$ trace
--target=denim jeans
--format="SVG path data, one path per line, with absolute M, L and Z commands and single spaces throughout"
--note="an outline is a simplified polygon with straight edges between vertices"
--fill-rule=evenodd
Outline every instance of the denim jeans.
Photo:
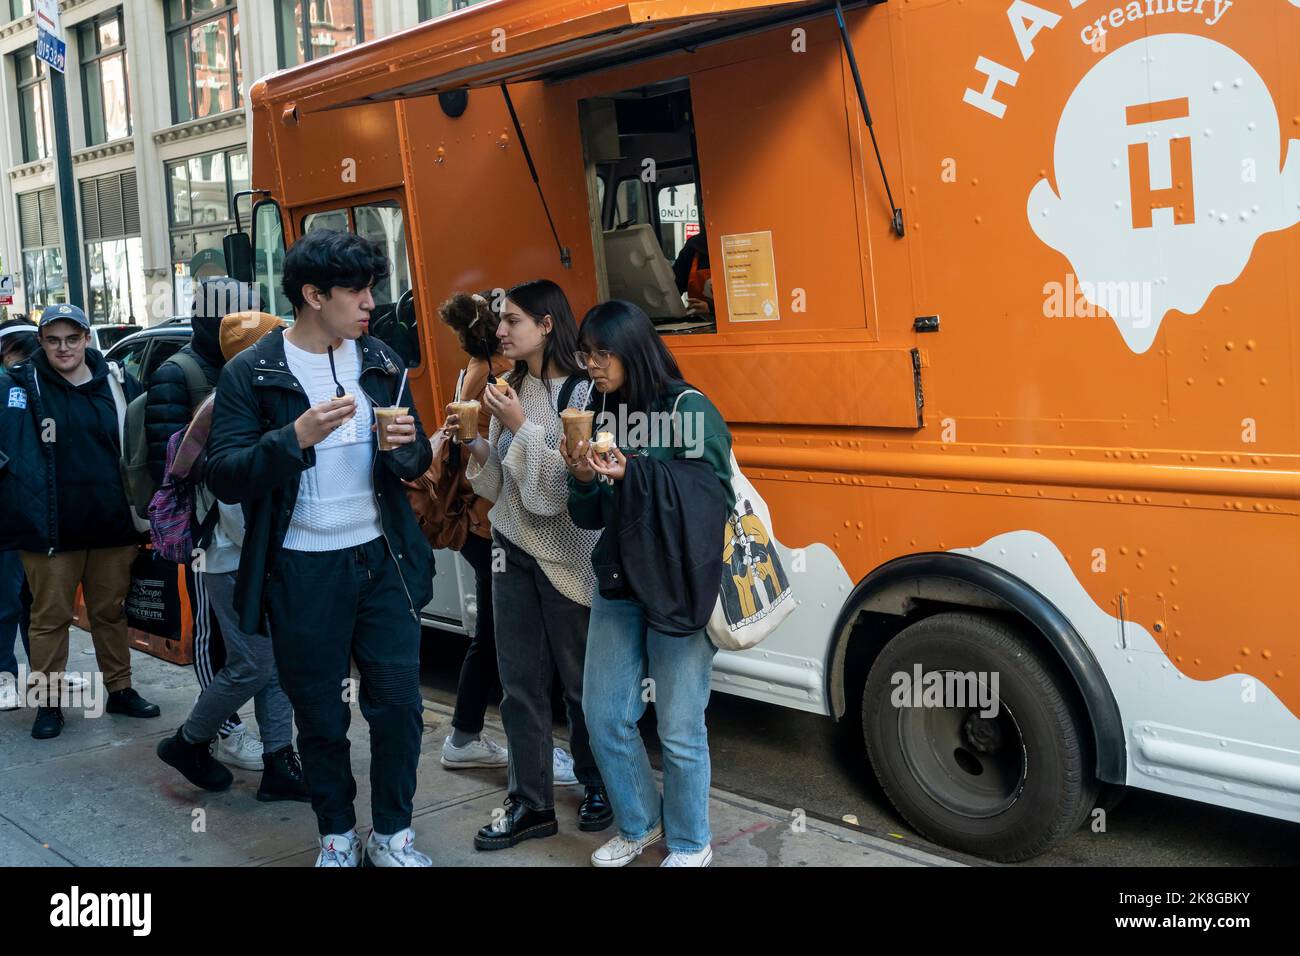
M 14 634 L 19 634 L 30 667 L 29 631 L 32 599 L 19 551 L 0 551 L 0 671 L 17 676 L 17 660 L 14 650 Z
M 270 754 L 291 745 L 293 712 L 288 699 L 280 685 L 270 637 L 263 635 L 250 635 L 240 632 L 234 598 L 236 572 L 214 573 L 198 572 L 222 630 L 226 652 L 224 664 L 201 693 L 184 725 L 185 734 L 193 741 L 213 740 L 230 714 L 252 699 L 265 754 Z
M 662 819 L 669 851 L 692 853 L 703 849 L 711 843 L 708 816 L 711 769 L 705 720 L 715 648 L 704 629 L 688 637 L 670 637 L 647 627 L 642 605 L 630 600 L 609 601 L 597 593 L 593 599 L 584 676 L 584 708 L 592 745 L 621 834 L 632 841 L 643 837 Z M 637 725 L 650 699 L 654 702 L 663 761 L 663 793 L 662 802 Z
M 390 836 L 410 826 L 423 726 L 419 673 L 420 622 L 412 609 L 395 560 L 381 536 L 364 545 L 326 552 L 280 551 L 267 590 L 269 629 L 280 681 L 292 705 L 298 729 L 299 751 L 320 834 L 345 833 L 355 826 L 356 783 L 352 773 L 348 732 L 351 716 L 350 660 L 355 659 L 360 675 L 359 709 L 369 725 L 372 819 L 375 831 Z

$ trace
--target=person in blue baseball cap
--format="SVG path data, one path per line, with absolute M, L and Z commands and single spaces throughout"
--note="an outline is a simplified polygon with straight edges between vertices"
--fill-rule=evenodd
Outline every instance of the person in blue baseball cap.
M 32 690 L 37 704 L 32 736 L 42 740 L 60 735 L 65 722 L 59 690 L 68 663 L 69 631 L 77 588 L 82 587 L 96 656 L 108 695 L 105 711 L 132 717 L 158 717 L 160 710 L 132 689 L 129 641 L 124 604 L 141 536 L 134 525 L 119 467 L 121 444 L 118 415 L 141 390 L 138 382 L 89 346 L 90 324 L 83 310 L 72 304 L 47 306 L 38 324 L 39 351 L 0 374 L 0 503 L 5 520 L 0 527 L 0 550 L 19 550 L 33 600 L 29 634 Z

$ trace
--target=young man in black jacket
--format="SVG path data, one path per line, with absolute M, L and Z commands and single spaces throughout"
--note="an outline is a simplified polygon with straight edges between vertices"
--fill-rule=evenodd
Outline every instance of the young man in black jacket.
M 148 445 L 148 468 L 155 485 L 162 485 L 168 443 L 174 434 L 188 426 L 195 410 L 216 386 L 225 360 L 220 347 L 220 325 L 226 314 L 254 309 L 252 287 L 227 276 L 203 281 L 197 285 L 191 312 L 192 341 L 156 368 L 147 383 L 145 429 Z M 192 616 L 194 667 L 201 692 L 207 688 L 226 663 L 225 643 L 217 616 L 213 611 L 203 575 L 187 566 L 185 580 Z M 224 763 L 247 770 L 260 771 L 264 767 L 262 743 L 245 727 L 237 713 L 229 715 L 220 728 L 214 755 Z
M 389 263 L 381 247 L 353 233 L 314 232 L 299 240 L 285 256 L 283 288 L 296 313 L 293 328 L 273 331 L 226 364 L 219 383 L 207 465 L 207 484 L 220 501 L 243 504 L 246 530 L 234 597 L 242 629 L 257 634 L 266 616 L 280 680 L 296 713 L 301 757 L 322 841 L 316 866 L 356 866 L 363 862 L 387 866 L 430 866 L 430 858 L 414 850 L 410 823 L 422 729 L 422 704 L 419 688 L 420 609 L 432 598 L 433 559 L 400 483 L 423 475 L 433 455 L 413 408 L 385 429 L 392 451 L 378 451 L 373 431 L 376 408 L 411 405 L 399 358 L 382 342 L 366 333 L 374 303 L 371 286 L 388 275 Z M 355 785 L 349 760 L 350 662 L 354 658 L 360 672 L 360 706 L 371 733 L 372 834 L 363 851 L 355 830 Z
M 118 401 L 108 364 L 99 352 L 88 347 L 91 326 L 82 310 L 70 304 L 46 308 L 39 327 L 41 351 L 0 377 L 0 526 L 0 549 L 18 548 L 34 600 L 29 638 L 33 675 L 43 675 L 37 682 L 38 711 L 31 735 L 39 739 L 58 737 L 65 722 L 61 709 L 50 693 L 67 667 L 69 631 L 77 586 L 82 585 L 96 656 L 109 694 L 106 711 L 134 717 L 158 717 L 160 708 L 144 700 L 131 686 L 130 654 L 124 605 L 140 535 L 135 531 L 119 471 Z M 123 373 L 117 384 L 126 402 L 140 393 L 138 382 Z

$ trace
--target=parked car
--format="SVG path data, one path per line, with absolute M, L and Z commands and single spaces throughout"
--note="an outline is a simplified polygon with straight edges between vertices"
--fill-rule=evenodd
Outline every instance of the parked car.
M 138 330 L 113 344 L 105 353 L 108 360 L 119 363 L 125 370 L 144 385 L 157 367 L 170 356 L 189 343 L 191 336 L 191 325 L 188 317 L 175 317 L 155 326 Z
M 91 346 L 101 352 L 106 352 L 125 338 L 141 330 L 143 326 L 121 323 L 104 323 L 91 325 Z

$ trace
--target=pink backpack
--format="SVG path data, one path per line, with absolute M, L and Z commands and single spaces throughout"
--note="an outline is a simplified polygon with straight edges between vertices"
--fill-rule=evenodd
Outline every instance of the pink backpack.
M 210 538 L 219 516 L 219 507 L 215 502 L 201 525 L 196 520 L 196 493 L 200 484 L 189 477 L 203 455 L 211 427 L 214 396 L 210 396 L 200 406 L 189 426 L 172 435 L 168 443 L 164 480 L 150 501 L 148 512 L 151 539 L 154 551 L 162 558 L 180 564 L 189 563 L 195 546 L 204 547 Z

